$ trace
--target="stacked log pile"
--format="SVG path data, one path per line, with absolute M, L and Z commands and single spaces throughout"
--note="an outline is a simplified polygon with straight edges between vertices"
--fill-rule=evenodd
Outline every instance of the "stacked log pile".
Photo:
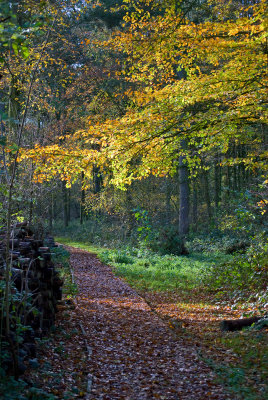
M 21 335 L 21 343 L 18 350 L 25 358 L 35 356 L 34 337 L 41 337 L 46 334 L 54 323 L 57 309 L 57 303 L 62 297 L 62 288 L 63 282 L 52 261 L 52 257 L 51 248 L 56 247 L 53 238 L 46 239 L 45 245 L 43 240 L 35 239 L 35 236 L 29 227 L 25 223 L 13 227 L 12 232 L 12 238 L 9 239 L 9 260 L 11 267 L 11 272 L 12 292 L 15 300 L 11 300 L 10 307 L 10 332 L 8 336 L 6 333 L 5 324 L 2 324 L 1 341 L 6 341 L 9 346 L 17 348 L 18 324 L 21 332 L 23 326 L 31 327 L 31 329 L 26 329 Z M 5 281 L 7 239 L 4 231 L 0 237 L 0 281 Z M 11 369 L 14 368 L 14 356 L 7 363 L 12 361 Z M 0 317 L 3 321 L 5 317 L 0 312 Z M 19 367 L 20 372 L 23 372 L 24 366 Z M 2 302 L 4 298 L 0 296 Z

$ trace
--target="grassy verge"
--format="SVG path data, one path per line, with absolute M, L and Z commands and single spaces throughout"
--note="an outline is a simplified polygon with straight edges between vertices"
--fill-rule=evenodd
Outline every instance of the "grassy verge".
M 57 238 L 59 242 L 83 249 L 97 254 L 101 261 L 112 266 L 116 275 L 122 277 L 144 297 L 151 306 L 179 336 L 189 340 L 200 348 L 200 355 L 216 372 L 219 380 L 228 387 L 234 399 L 253 400 L 260 400 L 268 398 L 268 350 L 267 331 L 263 330 L 246 329 L 240 332 L 220 332 L 220 322 L 224 319 L 233 319 L 249 314 L 260 313 L 264 308 L 264 302 L 266 298 L 262 291 L 263 282 L 259 275 L 252 279 L 249 262 L 242 263 L 243 258 L 237 258 L 217 251 L 210 253 L 193 253 L 188 256 L 175 256 L 171 255 L 161 256 L 144 249 L 126 248 L 119 250 L 98 247 L 85 243 L 71 241 L 65 238 Z
M 97 254 L 101 261 L 114 267 L 115 273 L 120 276 L 124 277 L 134 287 L 145 290 L 156 290 L 161 291 L 174 290 L 178 288 L 184 288 L 191 289 L 195 287 L 199 287 L 204 276 L 215 262 L 221 262 L 230 260 L 231 256 L 226 255 L 223 253 L 208 254 L 202 253 L 194 253 L 188 256 L 179 256 L 168 255 L 162 256 L 144 249 L 132 248 L 125 248 L 121 250 L 110 249 L 70 240 L 65 237 L 58 237 L 57 241 L 68 246 L 77 247 L 93 253 Z
M 85 242 L 69 239 L 71 238 L 63 237 L 55 237 L 55 241 L 59 243 L 64 245 L 79 248 L 90 252 L 92 253 L 99 254 L 105 249 L 102 247 L 98 246 Z
M 64 300 L 73 298 L 77 293 L 77 286 L 75 282 L 73 280 L 72 273 L 70 267 L 70 254 L 66 249 L 61 246 L 54 248 L 53 249 L 52 258 L 60 275 L 64 282 L 63 289 L 63 296 Z

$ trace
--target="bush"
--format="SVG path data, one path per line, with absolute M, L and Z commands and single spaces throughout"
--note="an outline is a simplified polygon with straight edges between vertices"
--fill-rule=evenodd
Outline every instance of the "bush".
M 250 295 L 250 301 L 258 307 L 260 312 L 262 312 L 268 300 L 266 288 L 268 277 L 268 245 L 262 236 L 259 236 L 252 239 L 252 243 L 251 245 L 245 254 L 238 253 L 227 261 L 215 264 L 203 275 L 203 283 L 208 287 L 221 290 L 221 293 L 225 293 L 232 298 L 238 303 L 243 303 L 245 299 L 248 301 Z
M 187 255 L 188 251 L 185 246 L 184 241 L 177 231 L 174 227 L 171 227 L 163 229 L 158 233 L 154 239 L 149 242 L 149 246 L 152 250 L 157 252 L 163 255 L 167 254 L 180 255 Z
M 102 251 L 99 257 L 103 263 L 109 263 L 128 264 L 133 264 L 133 258 L 126 252 L 128 251 L 120 250 L 115 250 L 111 251 L 107 250 L 103 250 L 105 251 Z

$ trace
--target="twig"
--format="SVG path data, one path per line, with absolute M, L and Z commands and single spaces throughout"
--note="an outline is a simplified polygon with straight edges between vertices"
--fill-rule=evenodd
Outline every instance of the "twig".
M 87 350 L 87 360 L 90 361 L 91 359 L 92 353 L 92 349 L 88 344 L 86 337 L 86 333 L 82 323 L 79 323 L 82 333 L 84 337 L 85 346 Z M 89 373 L 87 376 L 87 392 L 84 399 L 89 400 L 92 387 L 93 378 L 92 374 Z
M 71 280 L 72 284 L 76 283 L 75 282 L 74 273 L 72 266 L 71 268 L 71 264 L 70 266 Z
M 87 349 L 88 360 L 90 360 L 92 355 L 92 349 L 88 344 L 86 338 L 86 333 L 84 328 L 82 324 L 83 323 L 79 323 L 79 325 L 83 334 L 85 343 L 85 345 Z
M 86 400 L 89 400 L 92 387 L 92 382 L 93 378 L 92 374 L 88 374 L 87 379 L 88 379 L 87 384 L 87 393 L 85 397 Z

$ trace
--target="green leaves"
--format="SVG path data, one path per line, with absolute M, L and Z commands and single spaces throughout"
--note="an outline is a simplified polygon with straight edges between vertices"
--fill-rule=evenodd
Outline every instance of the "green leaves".
M 12 36 L 10 40 L 11 41 L 11 45 L 16 56 L 22 56 L 22 58 L 27 59 L 29 56 L 29 50 L 26 43 L 27 43 L 27 40 L 25 36 L 17 32 L 15 32 Z
M 4 135 L 0 135 L 0 146 L 4 146 L 2 147 L 6 146 L 7 141 L 7 137 Z
M 16 56 L 17 55 L 19 54 L 19 50 L 18 43 L 14 42 L 13 41 L 12 46 L 13 50 Z
M 10 152 L 14 155 L 18 152 L 19 148 L 17 144 L 16 143 L 12 143 L 9 147 Z

